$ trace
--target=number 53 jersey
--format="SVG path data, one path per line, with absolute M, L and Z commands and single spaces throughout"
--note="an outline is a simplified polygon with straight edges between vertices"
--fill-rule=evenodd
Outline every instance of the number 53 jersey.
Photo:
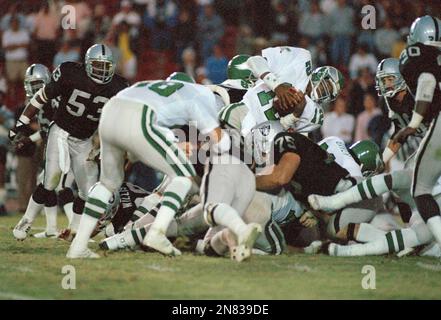
M 73 137 L 84 140 L 92 136 L 97 128 L 102 108 L 109 99 L 121 90 L 128 86 L 127 81 L 119 75 L 115 74 L 110 82 L 105 84 L 100 84 L 96 83 L 88 77 L 84 64 L 73 62 L 66 62 L 59 65 L 54 71 L 50 82 L 44 88 L 43 94 L 45 99 L 52 99 L 60 97 L 60 102 L 53 119 L 58 126 L 69 133 Z

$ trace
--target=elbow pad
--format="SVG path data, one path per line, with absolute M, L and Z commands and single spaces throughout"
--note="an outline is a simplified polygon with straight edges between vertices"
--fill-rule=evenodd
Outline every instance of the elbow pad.
M 431 103 L 433 100 L 434 93 L 436 86 L 436 81 L 435 76 L 431 73 L 423 73 L 418 77 L 418 82 L 416 96 L 415 100 L 417 101 L 421 101 Z

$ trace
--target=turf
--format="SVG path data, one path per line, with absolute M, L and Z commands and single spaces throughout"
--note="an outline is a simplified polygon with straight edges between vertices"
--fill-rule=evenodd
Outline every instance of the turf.
M 435 259 L 415 257 L 398 258 L 390 257 L 337 258 L 320 255 L 313 256 L 299 254 L 274 257 L 266 256 L 256 256 L 248 262 L 239 264 L 226 259 L 195 256 L 189 253 L 177 258 L 168 258 L 156 253 L 134 252 L 119 252 L 103 255 L 101 259 L 84 261 L 70 260 L 64 258 L 69 244 L 60 240 L 29 238 L 22 242 L 15 241 L 12 235 L 12 228 L 18 220 L 18 216 L 0 217 L 0 299 L 18 299 L 23 298 L 46 299 L 245 299 L 441 299 L 441 267 Z M 376 271 L 376 290 L 366 290 L 361 287 L 363 265 L 373 265 Z M 66 265 L 75 266 L 76 276 L 76 290 L 64 290 L 61 285 L 64 275 L 61 268 Z M 44 225 L 44 217 L 39 217 L 34 226 L 41 229 Z M 90 248 L 98 250 L 97 243 L 91 243 Z M 66 222 L 60 218 L 59 226 Z

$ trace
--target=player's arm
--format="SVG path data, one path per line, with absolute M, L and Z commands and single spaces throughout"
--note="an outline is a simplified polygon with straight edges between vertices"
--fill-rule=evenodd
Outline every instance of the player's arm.
M 412 117 L 407 127 L 402 129 L 393 140 L 396 143 L 404 143 L 409 135 L 415 134 L 416 130 L 422 122 L 433 100 L 434 94 L 436 87 L 436 78 L 432 73 L 428 72 L 424 72 L 420 74 L 418 79 L 416 95 L 415 100 L 415 107 L 413 112 Z
M 300 164 L 301 159 L 299 155 L 294 153 L 289 152 L 284 154 L 278 164 L 274 166 L 272 171 L 270 174 L 260 175 L 256 177 L 256 190 L 270 190 L 287 185 L 291 180 L 294 174 L 298 168 Z
M 253 73 L 256 78 L 262 79 L 267 86 L 275 93 L 278 98 L 280 102 L 281 107 L 287 110 L 301 102 L 298 96 L 294 94 L 297 90 L 290 85 L 279 80 L 275 74 L 270 71 L 269 65 L 266 59 L 261 56 L 251 56 L 247 61 L 248 66 Z

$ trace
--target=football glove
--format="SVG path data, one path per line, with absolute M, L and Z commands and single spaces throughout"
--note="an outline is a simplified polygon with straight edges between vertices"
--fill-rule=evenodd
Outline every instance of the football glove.
M 9 138 L 12 143 L 19 132 L 24 132 L 28 127 L 28 125 L 19 120 L 18 119 L 14 127 L 11 129 L 10 130 L 8 134 L 8 138 Z
M 317 225 L 318 221 L 318 219 L 308 210 L 309 211 L 305 211 L 300 218 L 300 223 L 306 228 L 311 228 Z

